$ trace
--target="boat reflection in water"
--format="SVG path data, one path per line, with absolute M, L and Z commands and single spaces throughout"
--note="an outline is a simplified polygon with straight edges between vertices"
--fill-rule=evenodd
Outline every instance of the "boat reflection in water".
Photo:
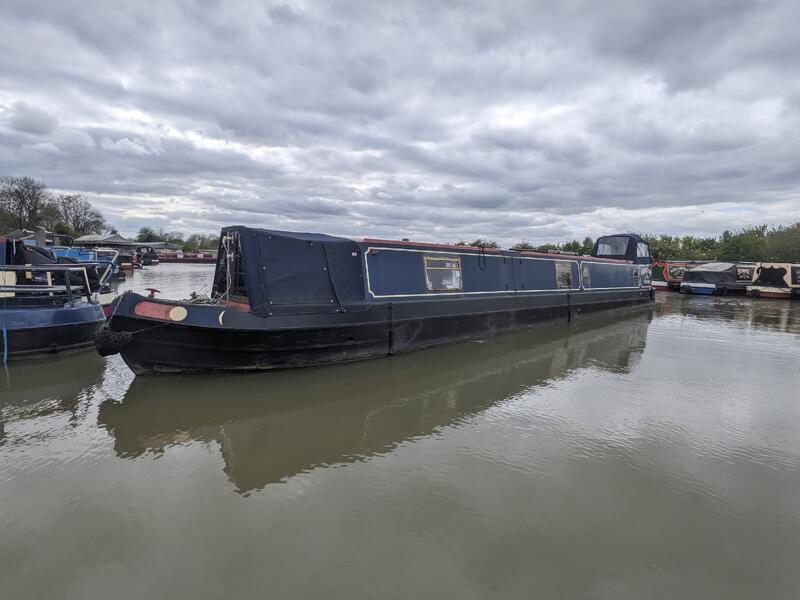
M 317 467 L 358 460 L 390 450 L 405 440 L 434 433 L 439 428 L 454 424 L 516 394 L 567 376 L 570 372 L 586 367 L 627 372 L 643 351 L 652 311 L 649 307 L 619 314 L 591 317 L 569 324 L 552 325 L 480 342 L 471 342 L 364 363 L 240 376 L 136 378 L 121 402 L 107 401 L 100 406 L 98 421 L 112 433 L 116 455 L 130 459 L 150 452 L 159 454 L 172 445 L 201 441 L 219 443 L 228 477 L 240 493 L 247 493 Z
M 694 319 L 701 321 L 734 324 L 739 327 L 745 326 L 752 330 L 767 330 L 800 334 L 800 312 L 795 309 L 792 302 L 772 299 L 756 299 L 739 296 L 728 297 L 724 296 L 702 296 L 667 294 L 659 296 L 655 305 L 655 314 L 665 317 L 679 315 L 685 319 Z M 687 322 L 687 330 L 703 331 L 699 325 Z
M 10 368 L 2 371 L 0 377 L 0 445 L 6 440 L 6 424 L 58 414 L 64 414 L 74 426 L 79 422 L 81 403 L 87 399 L 92 389 L 100 384 L 103 377 L 106 361 L 93 353 L 81 353 L 49 357 L 45 365 L 40 361 L 18 361 Z M 43 432 L 36 434 L 41 438 Z

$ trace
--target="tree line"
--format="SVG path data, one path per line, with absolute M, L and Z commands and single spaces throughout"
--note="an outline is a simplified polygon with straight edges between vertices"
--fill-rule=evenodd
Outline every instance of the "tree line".
M 6 234 L 16 230 L 36 231 L 42 229 L 48 232 L 75 238 L 90 234 L 117 233 L 116 229 L 107 222 L 102 213 L 80 194 L 54 194 L 45 183 L 28 176 L 10 176 L 2 175 L 0 179 L 0 234 Z M 186 237 L 182 232 L 166 232 L 162 229 L 156 230 L 149 227 L 145 227 L 140 230 L 136 240 L 142 242 L 165 241 L 177 244 L 185 251 L 194 251 L 218 247 L 219 235 L 193 234 Z
M 150 227 L 142 227 L 139 231 L 136 237 L 136 241 L 145 243 L 148 242 L 168 242 L 181 246 L 184 252 L 195 252 L 202 249 L 217 249 L 219 244 L 220 239 L 219 235 L 209 234 L 192 234 L 186 237 L 184 233 L 176 231 L 166 231 L 162 228 L 155 230 Z
M 639 234 L 649 242 L 653 260 L 715 260 L 733 262 L 771 262 L 800 262 L 800 221 L 787 226 L 771 227 L 764 225 L 747 227 L 734 232 L 727 230 L 718 237 L 706 237 Z M 590 254 L 594 244 L 592 237 L 585 237 L 583 241 L 573 240 L 567 242 L 535 246 L 525 241 L 515 244 L 511 249 L 556 252 L 563 251 L 581 254 Z M 498 248 L 498 244 L 490 240 L 480 238 L 472 242 L 459 241 L 457 244 L 477 247 Z
M 27 176 L 0 176 L 0 233 L 19 229 L 36 230 L 41 228 L 54 233 L 76 237 L 89 234 L 116 233 L 115 229 L 107 223 L 101 212 L 80 194 L 53 194 L 43 182 Z M 700 260 L 800 262 L 800 221 L 787 226 L 771 227 L 767 225 L 747 227 L 737 231 L 725 230 L 720 237 L 703 237 L 642 234 L 650 244 L 653 260 Z M 192 234 L 187 237 L 184 233 L 144 227 L 139 230 L 136 240 L 143 243 L 160 241 L 176 243 L 186 252 L 218 247 L 219 235 Z M 573 240 L 567 242 L 535 246 L 523 240 L 511 248 L 516 250 L 561 251 L 590 255 L 594 239 L 587 237 L 581 241 Z M 491 248 L 498 248 L 498 242 L 482 238 L 470 242 L 458 241 L 458 245 Z
M 110 228 L 100 211 L 79 194 L 66 194 L 54 195 L 43 182 L 30 177 L 0 176 L 0 230 L 8 232 L 19 229 L 35 230 L 42 228 L 51 232 L 74 237 L 95 233 L 102 233 Z

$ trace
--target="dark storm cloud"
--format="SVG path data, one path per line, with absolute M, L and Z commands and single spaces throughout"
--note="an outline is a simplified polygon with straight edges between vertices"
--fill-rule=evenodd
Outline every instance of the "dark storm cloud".
M 202 231 L 237 222 L 353 235 L 404 236 L 443 240 L 483 236 L 511 242 L 524 238 L 536 242 L 626 228 L 650 231 L 716 233 L 725 228 L 766 221 L 777 223 L 799 218 L 800 84 L 795 61 L 800 52 L 798 3 L 741 0 L 609 2 L 319 2 L 179 1 L 153 4 L 6 0 L 0 8 L 0 172 L 36 175 L 58 190 L 86 192 L 124 232 L 146 224 Z

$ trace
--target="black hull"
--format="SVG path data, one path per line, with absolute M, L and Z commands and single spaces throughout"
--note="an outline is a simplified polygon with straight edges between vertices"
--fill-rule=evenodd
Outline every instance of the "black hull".
M 104 355 L 118 350 L 129 367 L 136 375 L 170 372 L 255 371 L 291 368 L 361 360 L 427 348 L 455 342 L 507 333 L 547 322 L 573 320 L 582 314 L 652 304 L 652 290 L 606 293 L 602 298 L 582 296 L 571 301 L 564 299 L 549 303 L 544 299 L 537 301 L 537 306 L 509 307 L 507 302 L 480 301 L 482 310 L 455 314 L 442 314 L 444 305 L 433 303 L 425 307 L 417 306 L 412 316 L 407 306 L 389 305 L 379 319 L 374 311 L 366 312 L 362 321 L 333 324 L 317 324 L 311 327 L 296 326 L 277 329 L 230 329 L 221 327 L 188 325 L 153 320 L 118 311 L 98 341 L 98 348 Z M 110 352 L 106 346 L 120 344 Z
M 58 353 L 70 352 L 89 348 L 93 346 L 97 335 L 103 327 L 103 321 L 96 321 L 73 324 L 64 324 L 52 326 L 23 329 L 11 329 L 7 330 L 9 353 L 9 360 L 41 357 Z

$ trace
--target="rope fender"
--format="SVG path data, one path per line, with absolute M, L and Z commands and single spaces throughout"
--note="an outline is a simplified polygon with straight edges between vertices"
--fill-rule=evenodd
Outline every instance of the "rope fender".
M 134 337 L 133 332 L 121 331 L 112 331 L 107 328 L 103 328 L 97 335 L 95 339 L 95 345 L 98 352 L 101 356 L 109 356 L 117 353 L 123 348 L 132 342 Z

